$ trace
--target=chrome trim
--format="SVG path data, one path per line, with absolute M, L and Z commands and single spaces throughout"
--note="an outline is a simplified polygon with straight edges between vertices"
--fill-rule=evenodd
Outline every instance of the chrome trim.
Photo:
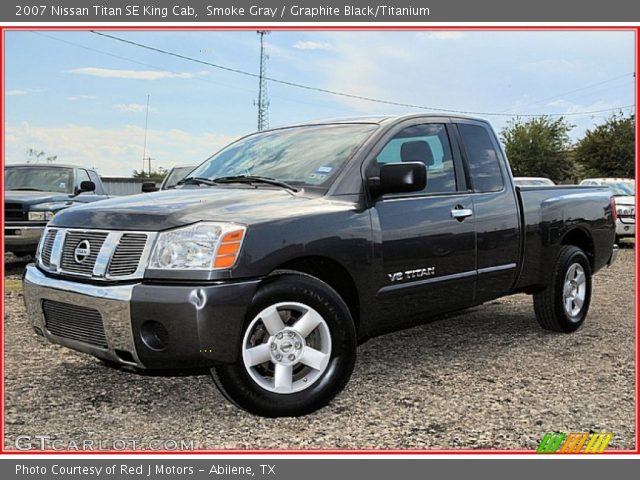
M 517 267 L 516 263 L 509 263 L 511 264 L 506 264 L 488 267 L 478 269 L 478 274 L 482 274 L 498 272 L 506 270 L 514 269 Z
M 473 211 L 472 209 L 464 208 L 453 208 L 455 209 L 451 210 L 451 214 L 452 218 L 461 220 L 471 216 L 473 215 Z
M 607 263 L 607 266 L 611 266 L 616 260 L 619 252 L 619 246 L 616 244 L 614 244 L 612 250 L 611 256 Z
M 94 277 L 104 277 L 111 258 L 114 253 L 123 234 L 122 232 L 110 232 L 102 245 L 98 255 L 92 272 Z
M 141 368 L 145 368 L 138 356 L 136 351 L 131 322 L 130 303 L 135 285 L 99 286 L 72 282 L 48 277 L 33 264 L 29 264 L 26 269 L 24 280 L 24 296 L 27 314 L 33 326 L 41 330 L 48 341 L 110 361 L 125 365 L 131 365 Z M 42 305 L 43 299 L 72 304 L 77 304 L 98 310 L 101 314 L 108 345 L 107 349 L 51 334 L 46 328 Z M 115 353 L 116 349 L 132 353 L 135 362 L 128 362 L 123 360 Z
M 82 278 L 91 278 L 99 280 L 130 281 L 143 278 L 151 254 L 154 247 L 158 232 L 120 230 L 116 231 L 99 229 L 87 229 L 52 227 L 47 227 L 44 232 L 43 238 L 50 229 L 59 230 L 52 249 L 50 267 L 43 265 L 38 258 L 38 264 L 44 271 Z M 107 237 L 101 247 L 91 275 L 64 270 L 61 266 L 63 249 L 67 232 L 80 233 L 106 233 Z M 118 245 L 120 238 L 126 233 L 146 235 L 146 242 L 136 270 L 133 274 L 120 276 L 108 274 L 109 265 Z
M 54 240 L 49 263 L 49 270 L 56 272 L 58 272 L 61 264 L 63 247 L 66 239 L 66 231 L 62 229 L 58 229 L 58 232 Z M 45 267 L 40 263 L 44 268 L 48 268 Z M 49 231 L 47 230 L 45 234 Z

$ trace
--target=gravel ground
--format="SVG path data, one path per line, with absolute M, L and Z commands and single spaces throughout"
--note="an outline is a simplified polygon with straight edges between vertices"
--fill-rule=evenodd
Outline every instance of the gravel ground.
M 615 434 L 609 448 L 635 449 L 635 381 L 634 244 L 627 244 L 614 267 L 601 271 L 594 279 L 594 295 L 587 323 L 574 335 L 553 334 L 541 330 L 534 319 L 531 297 L 519 294 L 467 311 L 462 315 L 375 339 L 359 347 L 357 366 L 346 390 L 325 409 L 303 418 L 265 419 L 247 414 L 226 402 L 205 373 L 144 375 L 108 368 L 91 357 L 41 342 L 32 332 L 25 315 L 19 279 L 24 263 L 12 258 L 6 258 L 5 295 L 5 447 L 12 450 L 19 435 L 46 435 L 64 442 L 101 439 L 110 447 L 113 440 L 137 441 L 144 447 L 152 439 L 192 440 L 197 449 L 535 449 L 546 431 L 609 431 Z

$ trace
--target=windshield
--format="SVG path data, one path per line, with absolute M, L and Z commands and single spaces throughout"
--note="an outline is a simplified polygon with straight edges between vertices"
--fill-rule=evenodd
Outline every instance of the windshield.
M 30 166 L 10 167 L 5 167 L 5 190 L 41 191 L 65 193 L 73 193 L 73 169 L 69 168 L 38 166 Z
M 189 173 L 196 167 L 194 166 L 188 166 L 184 167 L 174 167 L 170 172 L 166 178 L 162 187 L 164 189 L 172 188 Z
M 613 191 L 615 195 L 622 196 L 631 196 L 635 195 L 635 188 L 632 187 L 630 183 L 624 182 L 607 182 L 604 184 Z
M 230 145 L 213 156 L 193 171 L 189 176 L 213 179 L 230 176 L 246 175 L 268 177 L 291 184 L 326 187 L 334 176 L 362 143 L 378 126 L 367 124 L 349 124 L 345 125 L 311 126 L 297 127 L 259 133 L 244 138 Z

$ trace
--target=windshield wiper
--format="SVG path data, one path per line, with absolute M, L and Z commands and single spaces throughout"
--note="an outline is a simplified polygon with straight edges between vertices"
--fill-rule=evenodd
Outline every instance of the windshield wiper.
M 187 184 L 194 185 L 203 185 L 214 186 L 218 183 L 210 179 L 203 177 L 188 177 L 181 180 L 175 185 L 183 185 Z
M 8 190 L 21 191 L 46 191 L 41 189 L 29 187 L 19 187 L 17 188 L 11 188 Z
M 256 183 L 262 183 L 281 187 L 290 190 L 294 192 L 298 192 L 298 189 L 287 183 L 270 177 L 257 176 L 251 175 L 238 175 L 236 176 L 225 176 L 216 178 L 212 181 L 218 184 L 225 183 L 245 183 L 249 184 Z

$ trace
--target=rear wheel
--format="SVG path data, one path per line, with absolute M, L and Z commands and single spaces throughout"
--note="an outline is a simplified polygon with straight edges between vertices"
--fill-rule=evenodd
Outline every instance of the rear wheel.
M 534 307 L 537 320 L 542 327 L 548 330 L 569 333 L 575 331 L 583 324 L 589 309 L 592 288 L 591 269 L 588 259 L 582 250 L 574 246 L 561 246 L 555 261 L 549 285 L 542 291 L 534 294 Z
M 356 340 L 355 327 L 348 308 L 338 294 L 328 285 L 313 277 L 305 275 L 288 273 L 270 278 L 258 291 L 253 300 L 238 349 L 239 361 L 234 364 L 215 367 L 212 371 L 212 375 L 221 392 L 236 405 L 254 414 L 271 417 L 304 415 L 322 407 L 334 398 L 346 385 L 355 364 Z

